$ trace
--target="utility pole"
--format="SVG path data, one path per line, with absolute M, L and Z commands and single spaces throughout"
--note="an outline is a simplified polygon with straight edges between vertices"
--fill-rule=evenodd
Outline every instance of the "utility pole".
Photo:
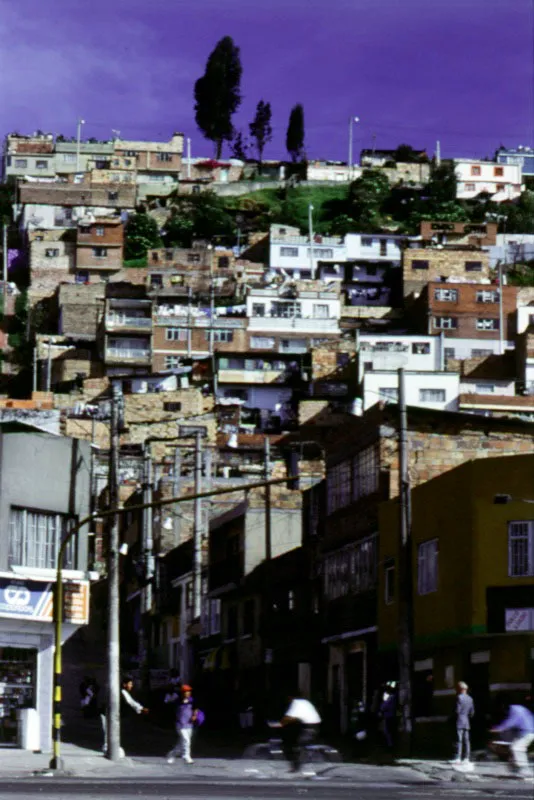
M 309 248 L 310 270 L 310 278 L 312 281 L 315 277 L 313 250 L 313 214 L 314 206 L 310 203 L 308 206 L 308 214 L 309 236 L 310 247 Z
M 352 179 L 353 173 L 353 122 L 359 122 L 359 117 L 350 116 L 349 121 L 349 146 L 348 159 L 349 177 L 349 181 L 353 180 Z
M 154 573 L 153 534 L 152 508 L 146 508 L 143 513 L 142 522 L 142 552 L 145 570 L 145 584 L 143 588 L 141 607 L 142 623 L 140 627 L 140 643 L 143 687 L 146 692 L 149 688 L 149 655 L 150 641 L 149 616 L 152 606 L 152 582 Z M 147 505 L 152 503 L 152 462 L 150 450 L 150 444 L 145 443 L 143 465 L 143 503 Z
M 107 568 L 108 576 L 108 687 L 107 736 L 108 746 L 107 757 L 114 762 L 121 758 L 120 735 L 120 651 L 119 628 L 119 538 L 118 515 L 111 516 L 108 544 Z M 110 435 L 109 472 L 108 484 L 109 488 L 109 507 L 115 510 L 118 506 L 118 470 L 119 448 L 119 408 L 121 400 L 121 389 L 116 383 L 112 383 Z
M 51 384 L 52 362 L 52 353 L 51 349 L 52 345 L 50 339 L 48 339 L 48 346 L 47 369 L 47 377 L 46 390 L 49 394 L 51 390 Z
M 271 488 L 269 484 L 265 484 L 265 557 L 268 562 L 272 559 L 272 539 L 271 516 Z M 264 442 L 264 480 L 269 481 L 271 476 L 270 443 L 268 435 L 265 435 Z
M 191 177 L 191 138 L 188 137 L 186 141 L 187 145 L 187 178 L 190 179 Z
M 194 547 L 193 570 L 193 594 L 194 602 L 193 604 L 194 612 L 193 616 L 195 620 L 200 619 L 201 614 L 202 588 L 201 583 L 202 561 L 202 504 L 199 495 L 201 491 L 202 473 L 202 447 L 201 434 L 198 430 L 195 435 L 194 491 L 196 496 L 194 502 Z
M 441 147 L 440 142 L 441 141 L 437 140 L 436 145 L 436 166 L 440 167 L 441 163 Z
M 180 490 L 181 472 L 181 449 L 177 446 L 174 451 L 173 480 L 173 496 L 178 496 Z M 178 514 L 175 514 L 174 519 L 174 539 L 173 546 L 177 546 L 180 542 L 180 518 Z
M 7 223 L 4 223 L 2 232 L 3 236 L 3 291 L 4 299 L 7 294 L 8 265 L 8 252 L 7 229 Z M 5 313 L 5 307 L 4 309 L 4 315 Z
M 271 640 L 273 617 L 273 606 L 271 590 L 272 531 L 271 508 L 271 485 L 265 482 L 265 558 L 263 600 L 265 604 L 265 611 L 263 615 L 265 630 L 264 638 L 265 644 L 265 652 L 264 659 L 265 669 L 264 676 L 266 697 L 269 698 L 271 689 L 272 638 Z M 270 438 L 265 434 L 264 441 L 264 481 L 270 481 L 271 475 L 271 465 Z
M 37 364 L 38 366 L 38 346 L 36 341 L 33 348 L 33 365 L 32 384 L 33 392 L 36 392 L 38 389 Z
M 81 138 L 81 127 L 85 124 L 85 120 L 81 119 L 78 119 L 77 124 L 76 152 L 76 172 L 78 173 L 80 170 L 80 160 Z
M 400 518 L 399 557 L 399 701 L 401 712 L 401 734 L 407 754 L 410 754 L 412 735 L 412 688 L 413 642 L 412 559 L 411 532 L 411 491 L 409 473 L 407 433 L 407 416 L 404 368 L 398 369 L 399 419 L 399 484 Z
M 504 324 L 503 301 L 503 265 L 502 260 L 498 260 L 498 272 L 499 294 L 499 351 L 500 355 L 504 355 Z

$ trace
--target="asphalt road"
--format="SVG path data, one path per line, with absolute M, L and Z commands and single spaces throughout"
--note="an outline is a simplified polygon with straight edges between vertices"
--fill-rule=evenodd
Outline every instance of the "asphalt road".
M 82 800 L 93 798 L 108 798 L 112 800 L 136 800 L 140 798 L 157 798 L 161 800 L 227 800 L 231 798 L 246 800 L 329 800 L 333 798 L 342 800 L 399 800 L 430 798 L 444 800 L 486 800 L 492 798 L 532 800 L 533 794 L 532 787 L 518 787 L 514 792 L 488 788 L 476 788 L 427 785 L 402 785 L 371 783 L 359 786 L 351 785 L 343 786 L 311 781 L 290 785 L 289 780 L 285 783 L 256 784 L 200 782 L 192 783 L 177 780 L 170 782 L 168 778 L 148 781 L 123 780 L 111 781 L 41 778 L 37 780 L 0 781 L 0 800 L 12 798 L 35 798 L 41 800 L 62 800 L 67 797 Z

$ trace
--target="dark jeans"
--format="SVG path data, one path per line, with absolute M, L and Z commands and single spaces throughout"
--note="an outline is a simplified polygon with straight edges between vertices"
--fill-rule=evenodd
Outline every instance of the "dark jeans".
M 459 760 L 463 759 L 468 760 L 470 759 L 470 730 L 465 728 L 457 728 L 456 758 Z
M 303 762 L 303 749 L 305 746 L 313 743 L 317 737 L 318 729 L 318 725 L 305 725 L 299 721 L 295 721 L 288 724 L 282 728 L 282 742 L 284 755 L 294 771 L 299 771 Z

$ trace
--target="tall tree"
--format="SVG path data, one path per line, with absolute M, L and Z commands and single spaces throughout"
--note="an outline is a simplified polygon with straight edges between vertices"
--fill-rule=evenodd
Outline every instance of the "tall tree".
M 272 140 L 272 128 L 271 123 L 272 113 L 270 103 L 265 103 L 262 99 L 257 103 L 255 118 L 249 125 L 250 135 L 255 140 L 257 149 L 260 172 L 263 160 L 263 154 L 266 144 Z
M 303 157 L 304 153 L 304 112 L 302 104 L 296 104 L 292 109 L 290 113 L 289 122 L 286 135 L 286 148 L 291 157 L 292 161 L 295 163 Z
M 228 35 L 219 41 L 207 61 L 204 75 L 196 81 L 194 88 L 195 106 L 195 121 L 206 138 L 214 142 L 216 158 L 220 158 L 224 141 L 230 141 L 233 137 L 232 116 L 238 108 L 241 102 L 240 84 L 242 72 L 239 49 Z

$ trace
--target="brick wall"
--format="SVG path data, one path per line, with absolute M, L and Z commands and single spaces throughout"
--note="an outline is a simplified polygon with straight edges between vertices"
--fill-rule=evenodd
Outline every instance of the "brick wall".
M 490 278 L 489 253 L 479 250 L 423 248 L 410 248 L 403 251 L 403 286 L 405 296 L 419 290 L 430 281 L 440 281 L 441 277 L 478 280 Z M 470 271 L 466 269 L 466 262 L 481 262 L 481 271 Z M 428 266 L 423 269 L 418 268 L 418 262 L 427 262 Z
M 63 335 L 82 335 L 96 338 L 98 329 L 102 318 L 104 306 L 105 284 L 92 284 L 88 285 L 66 284 L 59 287 L 60 328 Z
M 30 246 L 30 270 L 38 269 L 41 270 L 61 270 L 68 272 L 73 270 L 75 262 L 75 246 L 74 242 L 61 239 L 57 239 L 52 241 L 48 240 L 41 241 L 35 240 L 31 241 Z
M 428 284 L 424 294 L 427 299 L 428 309 L 432 325 L 430 332 L 435 334 L 439 329 L 433 320 L 442 316 L 455 318 L 458 326 L 454 329 L 445 329 L 446 338 L 493 339 L 498 338 L 499 329 L 491 330 L 478 330 L 476 321 L 487 317 L 493 319 L 499 324 L 499 302 L 477 302 L 477 293 L 481 291 L 498 291 L 498 285 L 433 282 Z M 504 333 L 505 338 L 509 340 L 514 339 L 516 326 L 517 288 L 512 286 L 503 286 L 503 311 Z M 457 292 L 457 301 L 441 301 L 436 299 L 436 292 L 442 289 L 452 289 Z

